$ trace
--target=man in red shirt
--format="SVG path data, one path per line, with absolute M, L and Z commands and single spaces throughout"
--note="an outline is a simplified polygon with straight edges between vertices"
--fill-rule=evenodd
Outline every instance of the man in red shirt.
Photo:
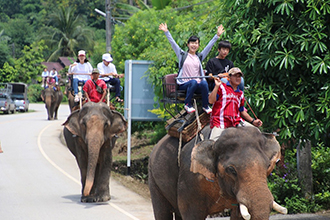
M 226 84 L 221 82 L 220 78 L 215 78 L 215 86 L 213 90 L 209 96 L 209 103 L 213 104 L 211 117 L 210 118 L 210 125 L 211 129 L 210 140 L 217 140 L 225 128 L 231 127 L 244 126 L 254 126 L 259 127 L 263 124 L 261 120 L 252 118 L 244 109 L 244 104 L 245 100 L 243 91 L 242 91 L 237 87 L 241 82 L 241 78 L 243 75 L 242 71 L 239 68 L 235 67 L 229 70 L 229 79 Z M 246 119 L 245 123 L 243 119 Z
M 99 76 L 100 74 L 97 68 L 94 68 L 91 75 L 91 79 L 87 81 L 83 87 L 83 91 L 85 91 L 85 95 L 87 99 L 88 103 L 89 101 L 94 102 L 105 102 L 106 89 L 106 85 L 104 81 L 99 79 Z

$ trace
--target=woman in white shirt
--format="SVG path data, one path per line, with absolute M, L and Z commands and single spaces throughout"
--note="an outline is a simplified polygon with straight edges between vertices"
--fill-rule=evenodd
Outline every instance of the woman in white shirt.
M 84 82 L 84 83 L 91 78 L 91 76 L 90 78 L 93 69 L 91 65 L 86 58 L 86 53 L 84 50 L 80 50 L 79 52 L 78 50 L 78 57 L 76 62 L 70 66 L 69 73 L 69 74 L 73 75 L 73 83 L 72 81 L 74 93 L 75 96 L 74 101 L 77 102 L 79 101 L 78 92 L 78 82 Z

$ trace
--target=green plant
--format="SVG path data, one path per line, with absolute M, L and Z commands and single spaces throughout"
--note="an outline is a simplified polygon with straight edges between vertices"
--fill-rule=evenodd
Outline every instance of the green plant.
M 29 85 L 28 88 L 27 94 L 28 98 L 31 103 L 34 103 L 42 101 L 41 96 L 40 98 L 41 92 L 43 89 L 40 84 L 31 84 L 33 85 Z

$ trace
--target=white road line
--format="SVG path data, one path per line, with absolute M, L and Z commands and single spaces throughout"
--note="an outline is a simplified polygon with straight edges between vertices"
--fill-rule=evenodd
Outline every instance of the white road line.
M 41 143 L 41 139 L 42 135 L 49 127 L 53 125 L 54 124 L 49 124 L 39 133 L 37 143 L 38 143 L 38 147 L 41 153 L 50 164 L 52 165 L 62 173 L 70 179 L 77 183 L 80 187 L 81 185 L 80 181 L 76 179 L 70 175 L 54 163 L 47 155 L 43 149 Z M 122 209 L 116 205 L 110 202 L 108 203 L 114 208 L 121 212 L 127 216 L 135 220 L 140 220 L 129 213 Z

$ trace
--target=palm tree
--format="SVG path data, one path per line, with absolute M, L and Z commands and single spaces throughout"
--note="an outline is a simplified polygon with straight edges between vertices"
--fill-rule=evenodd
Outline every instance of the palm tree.
M 43 30 L 47 33 L 40 38 L 44 39 L 49 48 L 54 49 L 54 50 L 48 59 L 48 61 L 52 60 L 56 60 L 60 56 L 76 56 L 76 51 L 82 49 L 86 50 L 90 50 L 93 48 L 94 42 L 93 38 L 94 36 L 93 32 L 85 25 L 85 19 L 79 15 L 75 16 L 74 10 L 70 7 L 66 8 L 62 6 L 57 11 L 50 15 L 49 26 Z

